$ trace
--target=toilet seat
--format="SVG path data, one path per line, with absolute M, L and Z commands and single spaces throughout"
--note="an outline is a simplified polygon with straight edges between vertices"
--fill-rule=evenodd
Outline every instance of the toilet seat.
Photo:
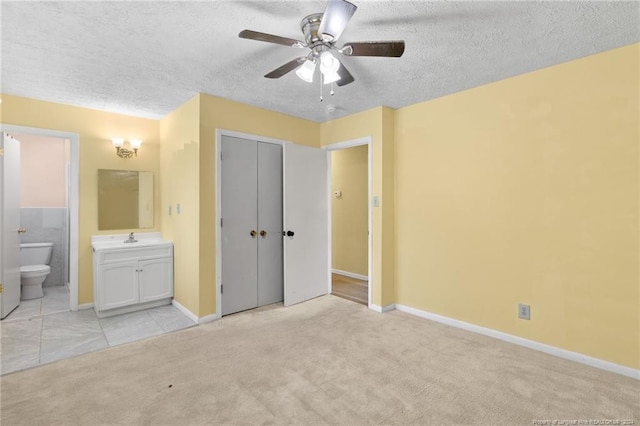
M 47 274 L 50 272 L 50 265 L 25 265 L 20 267 L 21 277 L 25 277 L 38 275 Z

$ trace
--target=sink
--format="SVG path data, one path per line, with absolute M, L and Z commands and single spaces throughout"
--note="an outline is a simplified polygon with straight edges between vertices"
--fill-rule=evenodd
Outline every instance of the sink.
M 117 249 L 117 250 L 126 249 L 133 249 L 145 247 L 172 245 L 171 241 L 163 240 L 159 232 L 153 232 L 151 233 L 143 233 L 135 234 L 135 239 L 138 241 L 131 243 L 124 241 L 128 239 L 129 234 L 98 235 L 92 236 L 92 248 L 94 252 L 97 251 Z

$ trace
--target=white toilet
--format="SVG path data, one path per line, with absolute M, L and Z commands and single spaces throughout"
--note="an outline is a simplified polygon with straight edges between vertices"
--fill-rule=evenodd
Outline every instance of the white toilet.
M 39 298 L 44 296 L 42 285 L 51 270 L 49 265 L 53 247 L 53 243 L 25 243 L 20 245 L 20 266 L 21 284 L 21 300 L 27 300 Z

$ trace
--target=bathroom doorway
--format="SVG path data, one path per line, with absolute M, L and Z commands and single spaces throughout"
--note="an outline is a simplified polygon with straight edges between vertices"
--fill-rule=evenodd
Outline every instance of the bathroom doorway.
M 371 263 L 372 239 L 370 234 L 372 201 L 371 164 L 372 159 L 370 137 L 328 146 L 331 156 L 330 166 L 331 194 L 331 293 L 342 298 L 371 307 L 371 292 L 370 279 L 372 267 Z
M 18 179 L 20 190 L 20 228 L 26 230 L 21 234 L 20 243 L 54 243 L 49 264 L 50 270 L 43 283 L 45 297 L 34 302 L 21 300 L 22 310 L 20 306 L 5 319 L 22 315 L 29 316 L 78 309 L 78 134 L 8 125 L 2 125 L 2 130 L 20 141 L 20 170 Z M 4 182 L 5 186 L 13 182 Z

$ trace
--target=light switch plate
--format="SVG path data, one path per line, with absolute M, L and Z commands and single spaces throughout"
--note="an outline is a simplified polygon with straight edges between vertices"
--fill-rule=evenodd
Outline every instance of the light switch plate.
M 528 320 L 530 320 L 530 305 L 520 304 L 518 306 L 518 318 Z
M 178 214 L 179 215 L 181 211 L 180 206 L 180 205 L 178 202 L 176 205 L 176 214 Z
M 373 199 L 373 207 L 379 207 L 380 203 L 379 202 L 379 196 L 374 196 Z

